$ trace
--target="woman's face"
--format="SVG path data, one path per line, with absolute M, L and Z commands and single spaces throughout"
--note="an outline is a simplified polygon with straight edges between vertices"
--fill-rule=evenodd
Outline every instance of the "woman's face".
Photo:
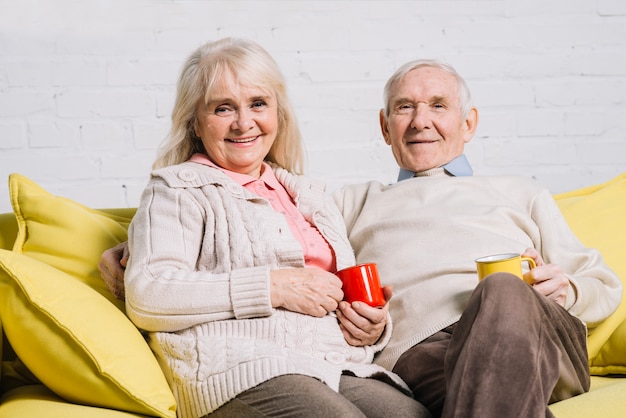
M 269 94 L 257 87 L 236 82 L 232 77 L 225 77 L 214 90 L 207 104 L 201 103 L 197 106 L 196 115 L 196 133 L 201 139 L 208 156 L 214 163 L 225 169 L 259 178 L 261 174 L 262 163 L 276 139 L 278 126 L 278 119 L 277 100 L 275 94 Z

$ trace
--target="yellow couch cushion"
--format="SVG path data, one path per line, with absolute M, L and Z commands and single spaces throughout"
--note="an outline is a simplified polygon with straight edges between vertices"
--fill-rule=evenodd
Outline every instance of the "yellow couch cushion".
M 153 416 L 175 417 L 175 401 L 159 365 L 141 334 L 120 310 L 86 284 L 55 268 L 22 254 L 0 249 L 0 314 L 7 337 L 19 357 L 38 379 L 56 394 L 73 403 L 97 406 Z
M 0 417 L 6 418 L 15 417 L 19 417 L 28 418 L 33 417 L 42 418 L 46 417 L 51 418 L 128 418 L 148 417 L 146 415 L 127 412 L 116 410 L 93 407 L 74 404 L 70 404 L 58 397 L 43 385 L 32 385 L 21 387 L 3 395 L 0 399 Z
M 556 417 L 573 418 L 578 417 L 624 418 L 626 410 L 626 378 L 620 377 L 618 378 L 614 377 L 592 376 L 591 381 L 591 388 L 589 392 L 577 396 L 566 400 L 551 404 L 549 408 Z
M 127 230 L 131 219 L 91 209 L 69 199 L 52 195 L 30 179 L 18 174 L 11 174 L 9 178 L 9 188 L 11 201 L 18 224 L 17 236 L 13 247 L 13 251 L 22 253 L 52 266 L 83 282 L 106 298 L 120 309 L 124 310 L 124 303 L 116 299 L 110 292 L 101 278 L 97 266 L 101 253 L 127 239 Z
M 573 231 L 585 245 L 598 249 L 602 254 L 606 263 L 614 270 L 621 279 L 624 286 L 622 302 L 616 312 L 594 330 L 589 337 L 588 346 L 591 373 L 597 375 L 616 374 L 626 374 L 626 181 L 626 172 L 608 182 L 561 194 L 555 196 L 556 201 Z

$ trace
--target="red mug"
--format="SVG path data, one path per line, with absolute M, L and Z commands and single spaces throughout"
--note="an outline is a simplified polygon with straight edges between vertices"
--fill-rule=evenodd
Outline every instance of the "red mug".
M 374 263 L 365 263 L 340 270 L 336 274 L 341 280 L 343 284 L 342 289 L 344 293 L 344 300 L 350 303 L 358 301 L 364 302 L 373 307 L 380 307 L 384 306 L 386 302 L 380 282 L 376 264 Z

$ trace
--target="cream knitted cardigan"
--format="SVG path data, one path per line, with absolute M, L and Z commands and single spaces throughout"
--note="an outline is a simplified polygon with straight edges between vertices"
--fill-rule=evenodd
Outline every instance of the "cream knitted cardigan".
M 347 344 L 333 315 L 318 318 L 270 307 L 269 269 L 305 266 L 300 244 L 292 235 L 284 216 L 274 211 L 268 201 L 251 193 L 217 169 L 191 162 L 156 170 L 142 196 L 140 204 L 129 231 L 129 243 L 132 256 L 126 271 L 126 302 L 128 315 L 139 328 L 149 331 L 150 344 L 166 373 L 176 397 L 179 417 L 201 416 L 211 412 L 240 393 L 273 377 L 286 374 L 302 374 L 318 378 L 337 391 L 342 371 L 348 370 L 360 377 L 376 375 L 407 389 L 398 377 L 371 363 L 374 356 L 388 341 L 391 331 L 390 324 L 377 346 L 354 347 Z M 274 168 L 276 176 L 295 200 L 298 208 L 307 220 L 317 227 L 335 251 L 338 269 L 354 264 L 354 256 L 346 236 L 344 223 L 332 200 L 323 193 L 323 188 L 302 176 L 294 176 L 279 168 Z
M 521 177 L 450 177 L 441 169 L 434 169 L 390 186 L 374 182 L 347 187 L 336 192 L 335 199 L 344 217 L 349 237 L 359 262 L 377 262 L 382 282 L 393 286 L 394 295 L 390 302 L 390 313 L 394 323 L 394 332 L 388 345 L 376 358 L 375 362 L 391 369 L 401 354 L 415 344 L 458 320 L 477 281 L 475 259 L 486 255 L 511 252 L 521 253 L 528 247 L 537 248 L 546 263 L 559 264 L 569 278 L 571 284 L 566 306 L 570 313 L 588 324 L 590 329 L 609 316 L 618 306 L 621 296 L 621 281 L 604 263 L 598 251 L 584 247 L 570 229 L 549 192 L 531 180 Z

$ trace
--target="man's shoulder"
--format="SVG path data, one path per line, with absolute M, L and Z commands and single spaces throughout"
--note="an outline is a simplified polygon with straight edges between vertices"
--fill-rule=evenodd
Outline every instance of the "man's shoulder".
M 335 203 L 344 214 L 345 218 L 349 212 L 353 214 L 359 211 L 372 194 L 376 195 L 381 193 L 389 186 L 377 181 L 367 181 L 369 182 L 346 185 L 335 191 L 332 196 Z
M 538 190 L 544 188 L 531 177 L 519 175 L 492 175 L 490 176 L 477 176 L 467 177 L 479 182 L 483 182 L 494 186 L 495 187 L 522 187 L 528 189 Z
M 514 201 L 524 202 L 528 203 L 533 201 L 540 196 L 550 195 L 549 191 L 545 187 L 541 185 L 534 179 L 528 176 L 514 175 L 495 175 L 493 176 L 477 176 L 473 177 L 479 184 L 479 188 L 494 191 L 500 195 Z
M 367 182 L 344 185 L 334 192 L 334 197 L 347 196 L 355 196 L 367 194 L 371 192 L 383 191 L 391 187 L 378 181 L 369 181 Z

